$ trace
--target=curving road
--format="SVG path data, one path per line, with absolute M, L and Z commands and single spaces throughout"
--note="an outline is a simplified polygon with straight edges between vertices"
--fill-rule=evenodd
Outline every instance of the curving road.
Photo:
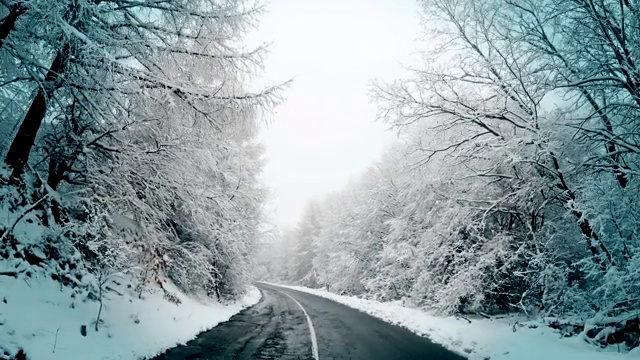
M 256 305 L 232 317 L 229 321 L 201 334 L 195 339 L 186 344 L 168 350 L 153 360 L 178 360 L 205 359 L 228 360 L 260 359 L 309 360 L 317 359 L 384 360 L 402 359 L 413 360 L 463 360 L 464 358 L 449 351 L 423 337 L 418 336 L 405 329 L 384 322 L 359 311 L 327 299 L 294 290 L 262 284 L 257 284 L 263 295 L 262 300 Z

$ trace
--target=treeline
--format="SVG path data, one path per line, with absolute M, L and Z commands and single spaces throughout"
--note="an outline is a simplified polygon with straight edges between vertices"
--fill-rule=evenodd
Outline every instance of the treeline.
M 233 297 L 243 290 L 249 279 L 250 264 L 266 193 L 256 177 L 262 166 L 262 150 L 255 137 L 262 117 L 278 100 L 279 86 L 253 93 L 247 92 L 246 79 L 260 68 L 265 48 L 245 49 L 242 45 L 244 35 L 252 27 L 263 8 L 245 0 L 134 0 L 2 0 L 0 31 L 0 146 L 5 164 L 1 176 L 0 261 L 8 262 L 13 270 L 2 275 L 25 276 L 44 268 L 54 278 L 69 286 L 101 286 L 104 279 L 117 274 L 132 279 L 141 294 L 148 283 L 170 279 L 187 293 L 203 293 L 217 297 Z M 87 271 L 95 281 L 87 282 Z
M 399 131 L 402 139 L 374 166 L 344 189 L 310 205 L 297 228 L 284 235 L 281 244 L 284 267 L 276 270 L 283 279 L 344 294 L 361 295 L 380 300 L 398 300 L 443 313 L 491 314 L 517 312 L 544 318 L 568 333 L 580 333 L 588 341 L 600 344 L 624 343 L 629 348 L 640 346 L 640 181 L 640 4 L 634 1 L 592 0 L 484 0 L 478 1 L 420 0 L 430 43 L 420 67 L 412 69 L 410 77 L 374 87 L 380 119 Z

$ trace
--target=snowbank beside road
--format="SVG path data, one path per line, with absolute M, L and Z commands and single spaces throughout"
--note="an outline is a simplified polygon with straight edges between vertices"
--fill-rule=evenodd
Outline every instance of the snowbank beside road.
M 513 360 L 551 360 L 560 359 L 571 360 L 575 359 L 586 360 L 626 360 L 638 358 L 640 347 L 627 354 L 618 353 L 613 349 L 599 349 L 586 343 L 577 337 L 563 339 L 560 334 L 542 324 L 531 323 L 520 324 L 514 319 L 473 319 L 469 321 L 453 317 L 438 317 L 417 309 L 409 308 L 393 302 L 385 303 L 348 296 L 341 296 L 326 291 L 295 286 L 272 284 L 327 298 L 369 314 L 390 323 L 396 324 L 428 338 L 470 359 Z
M 181 303 L 177 305 L 166 300 L 161 289 L 143 294 L 143 299 L 139 299 L 129 288 L 114 283 L 105 300 L 98 331 L 94 329 L 99 306 L 98 301 L 82 301 L 72 299 L 72 290 L 46 277 L 19 278 L 0 276 L 0 359 L 4 358 L 2 348 L 14 353 L 21 347 L 29 360 L 64 360 L 73 359 L 94 360 L 138 359 L 158 354 L 166 349 L 194 338 L 197 334 L 227 320 L 239 311 L 258 302 L 261 296 L 258 289 L 254 288 L 239 302 L 232 304 L 222 304 L 209 300 L 201 301 L 190 298 L 182 294 L 170 284 L 164 284 L 165 289 L 176 295 Z M 86 325 L 86 336 L 81 335 L 81 328 Z

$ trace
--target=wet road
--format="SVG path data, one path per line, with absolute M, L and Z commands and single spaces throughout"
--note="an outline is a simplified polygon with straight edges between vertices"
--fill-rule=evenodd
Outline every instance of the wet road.
M 263 295 L 262 300 L 256 305 L 245 310 L 211 330 L 203 333 L 185 345 L 173 348 L 152 360 L 175 360 L 200 359 L 233 360 L 258 359 L 313 360 L 317 357 L 323 360 L 335 359 L 366 360 L 422 359 L 427 360 L 463 360 L 464 358 L 402 328 L 389 324 L 341 304 L 310 294 L 263 284 L 257 284 Z M 310 329 L 309 320 L 313 329 L 313 335 Z M 313 336 L 317 340 L 314 345 Z

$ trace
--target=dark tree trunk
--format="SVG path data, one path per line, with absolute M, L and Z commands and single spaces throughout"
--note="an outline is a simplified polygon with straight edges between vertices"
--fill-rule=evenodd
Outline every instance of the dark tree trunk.
M 54 136 L 46 142 L 49 143 L 55 143 L 55 145 L 51 144 L 48 149 L 49 163 L 48 169 L 47 184 L 51 189 L 56 190 L 62 181 L 70 181 L 66 175 L 68 171 L 73 171 L 73 166 L 83 151 L 84 146 L 80 140 L 87 128 L 80 125 L 76 107 L 77 104 L 74 100 L 68 111 L 69 116 L 62 136 Z
M 2 24 L 0 24 L 0 47 L 1 47 L 11 31 L 12 31 L 19 16 L 26 12 L 26 9 L 21 2 L 20 2 L 10 7 L 9 13 L 3 20 Z
M 55 190 L 62 180 L 65 172 L 65 169 L 63 165 L 58 159 L 52 158 L 49 164 L 49 170 L 47 180 L 47 184 L 51 189 Z M 60 206 L 56 200 L 52 200 L 50 206 L 51 211 L 53 218 L 56 223 L 62 223 L 62 212 Z
M 605 146 L 605 148 L 613 164 L 613 169 L 618 183 L 621 188 L 626 188 L 628 181 L 625 174 L 625 170 L 624 166 L 621 166 L 621 159 L 616 144 L 610 140 L 608 140 Z M 614 137 L 613 125 L 606 111 L 598 103 L 588 90 L 584 87 L 580 87 L 581 92 L 588 102 L 596 112 L 602 121 L 608 134 Z M 573 71 L 572 74 L 577 75 Z
M 604 272 L 608 271 L 609 265 L 615 266 L 615 262 L 611 254 L 592 227 L 588 220 L 584 218 L 583 213 L 575 209 L 571 209 L 571 213 L 578 220 L 578 224 L 583 235 L 587 237 L 588 245 L 589 249 L 593 255 L 595 260 Z M 552 153 L 552 160 L 560 182 L 557 184 L 558 188 L 564 191 L 567 197 L 567 201 L 575 202 L 576 197 L 572 190 L 568 187 L 556 156 Z M 600 257 L 603 253 L 606 259 L 606 261 Z
M 67 51 L 61 51 L 56 56 L 45 78 L 44 85 L 40 87 L 29 108 L 7 153 L 5 161 L 12 169 L 12 178 L 19 178 L 24 171 L 24 167 L 27 163 L 30 152 L 35 142 L 36 136 L 44 118 L 47 107 L 47 100 L 52 94 L 56 87 L 55 83 L 58 79 L 60 74 L 64 69 L 65 59 Z M 69 50 L 67 45 L 64 50 Z
M 47 184 L 51 189 L 56 190 L 58 186 L 62 180 L 65 172 L 65 167 L 62 161 L 61 161 L 54 156 L 50 160 L 49 164 L 49 168 L 47 180 Z

